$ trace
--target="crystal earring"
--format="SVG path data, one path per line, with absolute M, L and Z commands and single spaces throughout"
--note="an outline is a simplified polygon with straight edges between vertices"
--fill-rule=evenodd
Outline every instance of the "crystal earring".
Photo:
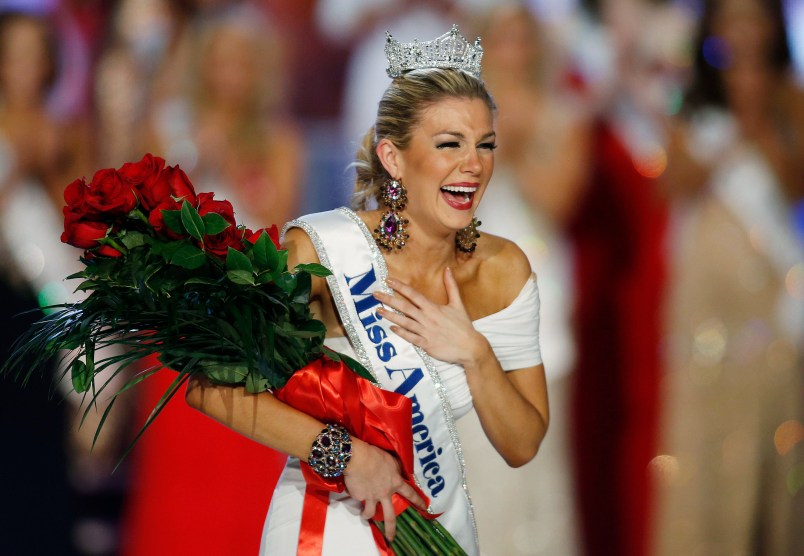
M 473 217 L 470 225 L 458 231 L 456 234 L 455 240 L 457 249 L 465 253 L 472 253 L 476 249 L 477 239 L 481 236 L 477 229 L 482 223 L 477 218 Z
M 378 245 L 390 251 L 404 247 L 409 236 L 405 227 L 410 222 L 397 213 L 405 209 L 407 201 L 406 189 L 398 179 L 390 179 L 385 181 L 381 187 L 381 200 L 388 209 L 383 213 L 378 226 L 374 231 L 373 236 Z

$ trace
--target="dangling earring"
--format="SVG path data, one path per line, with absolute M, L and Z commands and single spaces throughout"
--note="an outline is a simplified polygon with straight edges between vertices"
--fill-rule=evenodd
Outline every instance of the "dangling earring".
M 392 179 L 387 179 L 381 187 L 381 200 L 388 209 L 383 213 L 378 226 L 374 231 L 374 238 L 378 245 L 390 251 L 404 247 L 409 236 L 405 227 L 410 222 L 397 213 L 405 209 L 407 201 L 406 189 L 400 180 Z
M 477 239 L 481 236 L 477 229 L 482 223 L 477 218 L 473 217 L 470 225 L 458 231 L 456 234 L 455 240 L 457 249 L 465 253 L 472 253 L 476 249 Z

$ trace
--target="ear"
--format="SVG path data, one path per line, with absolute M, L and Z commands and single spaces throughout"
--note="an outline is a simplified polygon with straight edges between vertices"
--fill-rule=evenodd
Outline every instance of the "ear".
M 401 179 L 404 167 L 404 163 L 402 153 L 399 148 L 386 138 L 382 138 L 378 143 L 376 149 L 376 153 L 381 163 L 387 172 L 392 178 Z

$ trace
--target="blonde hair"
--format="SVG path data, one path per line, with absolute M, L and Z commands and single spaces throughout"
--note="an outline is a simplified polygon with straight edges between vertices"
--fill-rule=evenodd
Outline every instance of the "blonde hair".
M 446 98 L 477 99 L 483 100 L 491 112 L 497 108 L 482 81 L 463 71 L 448 69 L 427 69 L 412 71 L 394 79 L 386 90 L 379 104 L 375 123 L 364 136 L 353 165 L 357 171 L 352 202 L 353 208 L 360 210 L 369 208 L 369 204 L 372 199 L 379 201 L 381 184 L 391 177 L 383 166 L 376 153 L 376 148 L 379 141 L 387 137 L 397 148 L 404 149 L 408 146 L 413 128 L 419 124 L 423 110 Z

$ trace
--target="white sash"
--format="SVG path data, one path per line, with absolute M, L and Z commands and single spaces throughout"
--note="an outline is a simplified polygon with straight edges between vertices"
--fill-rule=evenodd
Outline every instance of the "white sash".
M 344 327 L 361 363 L 370 370 L 383 389 L 397 392 L 411 399 L 413 406 L 413 430 L 415 473 L 417 482 L 430 499 L 432 511 L 443 514 L 439 519 L 470 556 L 479 555 L 475 521 L 466 483 L 462 452 L 446 390 L 429 355 L 390 330 L 391 325 L 375 313 L 380 304 L 371 293 L 378 290 L 392 292 L 385 284 L 387 267 L 380 251 L 362 220 L 351 209 L 341 208 L 333 211 L 308 215 L 287 224 L 283 232 L 292 227 L 300 227 L 310 236 L 322 264 L 333 272 L 327 281 Z

